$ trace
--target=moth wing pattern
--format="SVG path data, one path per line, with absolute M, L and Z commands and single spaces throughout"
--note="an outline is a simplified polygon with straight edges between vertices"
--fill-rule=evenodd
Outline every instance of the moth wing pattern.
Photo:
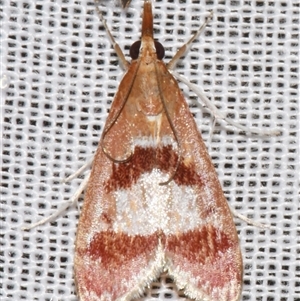
M 156 58 L 153 38 L 148 29 L 152 28 L 151 1 L 146 0 L 144 6 L 143 28 L 141 53 L 138 59 L 132 61 L 128 70 L 121 82 L 113 103 L 96 153 L 77 232 L 75 259 L 75 275 L 78 292 L 81 301 L 118 300 L 131 300 L 142 295 L 146 287 L 162 273 L 166 271 L 175 281 L 179 289 L 183 289 L 187 296 L 196 300 L 221 301 L 231 301 L 238 300 L 241 290 L 242 274 L 242 263 L 238 239 L 234 223 L 215 170 L 192 115 L 176 81 L 167 69 L 166 65 Z

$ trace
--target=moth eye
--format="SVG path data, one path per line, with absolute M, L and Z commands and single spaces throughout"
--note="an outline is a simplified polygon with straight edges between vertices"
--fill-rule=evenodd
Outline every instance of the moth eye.
M 156 41 L 155 40 L 155 45 L 157 57 L 160 60 L 162 60 L 164 56 L 165 52 L 163 45 L 160 42 Z
M 138 58 L 141 44 L 141 41 L 137 41 L 133 43 L 130 48 L 130 57 L 134 60 Z M 158 41 L 154 41 L 155 45 L 157 57 L 160 60 L 162 60 L 164 56 L 165 53 L 164 48 L 161 43 L 158 42 Z
M 134 60 L 138 58 L 141 44 L 141 41 L 137 41 L 133 43 L 130 48 L 130 57 Z

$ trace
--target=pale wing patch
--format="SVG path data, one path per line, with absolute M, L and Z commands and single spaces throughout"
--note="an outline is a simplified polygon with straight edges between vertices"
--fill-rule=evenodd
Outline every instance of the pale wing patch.
M 159 169 L 153 169 L 150 173 L 146 173 L 141 176 L 137 183 L 133 185 L 130 189 L 114 191 L 114 195 L 116 202 L 117 217 L 112 228 L 117 232 L 121 231 L 124 233 L 132 235 L 149 235 L 159 230 L 163 230 L 166 235 L 172 234 L 176 234 L 181 231 L 185 232 L 199 227 L 199 213 L 197 209 L 197 196 L 193 187 L 182 186 L 178 186 L 174 181 L 167 185 L 159 185 L 169 179 L 169 174 L 163 174 Z

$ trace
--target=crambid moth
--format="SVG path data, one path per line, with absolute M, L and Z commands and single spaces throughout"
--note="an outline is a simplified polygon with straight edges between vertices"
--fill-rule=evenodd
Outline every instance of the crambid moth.
M 78 227 L 75 260 L 75 277 L 80 301 L 121 300 L 130 300 L 142 295 L 146 287 L 162 273 L 166 272 L 173 278 L 179 289 L 183 289 L 187 296 L 199 301 L 231 301 L 239 299 L 242 282 L 242 261 L 237 234 L 234 223 L 215 170 L 192 116 L 177 83 L 162 60 L 163 55 L 162 46 L 153 40 L 153 21 L 151 1 L 145 0 L 144 7 L 141 42 L 134 43 L 131 53 L 133 58 L 121 83 L 110 110 L 94 160 L 92 170 Z M 134 51 L 137 47 L 139 54 Z

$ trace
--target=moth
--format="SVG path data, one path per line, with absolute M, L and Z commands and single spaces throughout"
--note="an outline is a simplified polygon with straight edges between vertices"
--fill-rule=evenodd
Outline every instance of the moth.
M 127 65 L 127 71 L 122 80 L 111 107 L 95 156 L 77 232 L 75 256 L 75 277 L 78 295 L 81 301 L 96 301 L 131 300 L 143 295 L 146 288 L 165 271 L 173 278 L 178 288 L 183 290 L 187 297 L 200 301 L 231 301 L 239 299 L 242 283 L 242 261 L 238 238 L 233 219 L 215 170 L 188 106 L 176 81 L 162 60 L 164 51 L 162 45 L 153 39 L 153 20 L 151 0 L 145 0 L 144 5 L 141 41 L 134 43 L 131 49 L 132 62 Z

